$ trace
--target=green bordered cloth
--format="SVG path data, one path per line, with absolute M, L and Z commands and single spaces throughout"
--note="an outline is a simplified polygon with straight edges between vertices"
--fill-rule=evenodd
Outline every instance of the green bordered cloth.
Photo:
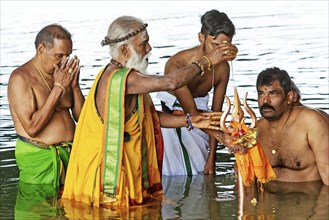
M 123 148 L 122 148 L 124 140 L 125 106 L 124 107 L 125 99 L 126 79 L 132 69 L 126 68 L 121 69 L 117 70 L 109 76 L 107 86 L 105 106 L 104 119 L 103 142 L 104 159 L 103 163 L 102 172 L 102 187 L 104 192 L 110 195 L 116 195 L 118 183 L 119 183 L 121 172 L 122 152 Z

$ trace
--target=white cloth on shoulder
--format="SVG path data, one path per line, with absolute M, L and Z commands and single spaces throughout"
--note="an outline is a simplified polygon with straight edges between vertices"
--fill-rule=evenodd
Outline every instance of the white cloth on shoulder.
M 204 167 L 208 157 L 209 140 L 209 136 L 198 128 L 188 131 L 186 127 L 179 128 L 161 128 L 162 133 L 164 141 L 164 152 L 163 167 L 162 174 L 167 176 L 174 175 L 196 175 L 204 170 Z M 156 97 L 166 104 L 166 106 L 172 110 L 182 110 L 176 97 L 167 92 L 159 92 Z M 209 95 L 204 97 L 200 97 L 194 98 L 198 109 L 201 110 L 208 111 L 208 107 Z
M 167 107 L 171 110 L 183 110 L 179 103 L 179 102 L 175 96 L 167 92 L 163 91 L 161 92 L 157 92 L 156 97 L 161 101 L 165 103 Z M 208 107 L 209 98 L 209 94 L 205 95 L 207 96 L 202 97 L 198 97 L 194 98 L 194 100 L 198 109 L 198 110 L 209 111 L 210 111 Z

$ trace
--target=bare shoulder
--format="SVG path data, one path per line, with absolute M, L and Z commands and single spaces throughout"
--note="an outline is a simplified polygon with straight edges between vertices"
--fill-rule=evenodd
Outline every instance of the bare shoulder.
M 327 124 L 329 123 L 328 116 L 324 115 L 326 114 L 325 112 L 321 112 L 317 109 L 307 107 L 303 106 L 297 106 L 292 109 L 292 117 L 294 117 L 297 124 L 304 125 L 302 126 L 308 125 L 312 126 L 318 124 Z
M 186 59 L 186 58 L 191 56 L 196 52 L 194 51 L 198 48 L 196 47 L 192 47 L 194 48 L 190 48 L 188 49 L 182 50 L 173 55 L 170 59 Z
M 192 63 L 196 48 L 189 48 L 191 49 L 186 49 L 178 52 L 169 58 L 166 64 L 165 73 L 165 74 L 170 72 L 174 69 L 184 67 Z
M 21 86 L 30 84 L 32 76 L 31 78 L 30 68 L 28 64 L 25 64 L 15 69 L 11 74 L 9 78 L 8 86 L 10 87 L 13 86 L 18 87 L 18 85 Z
M 215 71 L 217 76 L 218 74 L 219 78 L 219 79 L 223 79 L 227 81 L 229 79 L 230 73 L 230 66 L 228 62 L 226 61 L 225 61 L 215 66 Z
M 300 117 L 307 117 L 308 119 L 312 118 L 316 118 L 315 119 L 320 117 L 320 118 L 324 116 L 325 114 L 329 115 L 325 112 L 321 111 L 318 109 L 308 107 L 304 106 L 296 106 L 292 108 L 292 113 L 295 114 Z
M 152 92 L 158 90 L 159 84 L 161 84 L 161 79 L 164 77 L 157 75 L 149 75 L 142 73 L 139 72 L 135 70 L 132 70 L 129 74 L 127 78 L 126 85 L 126 94 L 140 94 Z

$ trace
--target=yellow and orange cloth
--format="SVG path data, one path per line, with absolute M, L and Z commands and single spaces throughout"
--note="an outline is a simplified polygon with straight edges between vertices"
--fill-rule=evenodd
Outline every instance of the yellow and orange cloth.
M 138 110 L 125 122 L 125 97 L 126 79 L 131 69 L 124 68 L 111 73 L 107 86 L 106 106 L 104 120 L 104 125 L 97 112 L 95 96 L 99 79 L 106 68 L 103 68 L 97 76 L 95 81 L 85 101 L 77 126 L 62 198 L 79 201 L 95 206 L 105 205 L 125 207 L 133 205 L 139 205 L 144 203 L 149 199 L 162 193 L 161 176 L 161 172 L 163 152 L 163 143 L 161 133 L 159 120 L 155 109 L 149 94 L 138 95 Z M 124 133 L 128 134 L 128 138 L 124 139 Z
M 242 154 L 239 152 L 234 153 L 238 167 L 238 169 L 241 175 L 244 186 L 250 186 L 254 181 L 256 176 L 258 182 L 262 183 L 266 183 L 276 177 L 271 165 L 266 156 L 261 145 L 257 140 L 257 132 L 256 128 L 248 128 L 243 121 L 242 123 L 231 121 L 230 125 L 235 130 L 230 134 L 238 139 L 231 144 L 243 146 L 247 149 L 247 154 Z

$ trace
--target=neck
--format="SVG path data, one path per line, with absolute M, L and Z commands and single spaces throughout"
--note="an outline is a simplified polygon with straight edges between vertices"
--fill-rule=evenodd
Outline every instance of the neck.
M 123 65 L 119 62 L 116 60 L 112 58 L 110 61 L 111 64 L 116 66 L 117 67 L 121 69 L 122 67 L 123 69 Z
M 34 65 L 38 73 L 44 82 L 47 87 L 49 91 L 50 93 L 52 89 L 51 88 L 49 84 L 45 78 L 41 71 L 36 64 L 36 60 L 34 60 Z
M 290 117 L 291 113 L 291 108 L 289 108 L 289 110 L 284 113 L 283 114 L 280 118 L 280 119 L 272 121 L 268 121 L 269 123 L 269 127 L 271 128 L 278 129 L 276 128 L 280 129 L 284 129 L 282 128 L 285 127 Z
M 50 76 L 51 74 L 47 72 L 49 71 L 46 71 L 44 67 L 39 61 L 37 58 L 34 58 L 33 62 L 35 67 L 39 70 L 38 71 L 42 73 L 45 77 L 49 78 L 49 74 Z

